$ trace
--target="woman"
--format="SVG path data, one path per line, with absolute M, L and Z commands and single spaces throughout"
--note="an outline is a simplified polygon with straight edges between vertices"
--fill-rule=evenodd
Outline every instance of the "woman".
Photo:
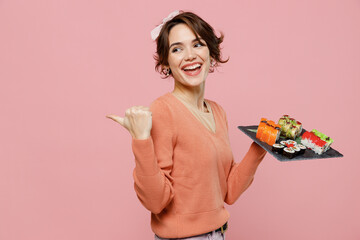
M 198 16 L 190 12 L 173 12 L 151 33 L 157 44 L 156 69 L 167 77 L 171 76 L 174 80 L 174 90 L 156 99 L 150 107 L 136 106 L 127 109 L 124 118 L 113 115 L 106 116 L 119 123 L 129 131 L 132 137 L 132 147 L 135 157 L 136 166 L 133 173 L 135 190 L 140 201 L 151 213 L 151 227 L 155 234 L 155 239 L 206 239 L 210 236 L 214 239 L 225 239 L 224 232 L 226 230 L 229 214 L 223 203 L 233 204 L 252 182 L 257 167 L 267 152 L 255 143 L 252 143 L 248 152 L 240 163 L 234 162 L 228 135 L 228 126 L 225 112 L 221 106 L 215 102 L 204 98 L 206 76 L 220 63 L 226 63 L 221 59 L 220 44 L 224 36 L 217 38 L 212 27 Z

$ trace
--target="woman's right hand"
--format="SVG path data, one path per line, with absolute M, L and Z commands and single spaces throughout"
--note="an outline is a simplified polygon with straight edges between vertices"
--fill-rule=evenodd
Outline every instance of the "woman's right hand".
M 128 130 L 132 137 L 139 140 L 143 140 L 149 138 L 152 126 L 152 114 L 149 108 L 148 107 L 140 106 L 133 106 L 125 111 L 125 117 L 121 117 L 114 115 L 109 115 L 105 116 L 117 122 L 121 125 Z

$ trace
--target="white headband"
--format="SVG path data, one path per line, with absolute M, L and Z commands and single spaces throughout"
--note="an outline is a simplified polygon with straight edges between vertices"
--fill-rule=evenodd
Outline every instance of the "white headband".
M 172 19 L 179 14 L 180 14 L 180 11 L 178 10 L 174 10 L 176 11 L 171 12 L 167 17 L 163 19 L 162 23 L 156 27 L 151 31 L 151 38 L 154 40 L 156 40 L 159 35 L 162 28 L 164 24 Z

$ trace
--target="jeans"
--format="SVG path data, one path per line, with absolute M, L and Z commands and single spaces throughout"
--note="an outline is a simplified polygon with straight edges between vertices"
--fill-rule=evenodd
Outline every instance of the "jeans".
M 216 232 L 214 231 L 210 232 L 212 233 L 208 233 L 192 237 L 180 238 L 175 238 L 177 239 L 171 238 L 162 238 L 158 237 L 155 233 L 155 240 L 191 240 L 225 240 L 225 233 L 221 233 L 221 231 Z

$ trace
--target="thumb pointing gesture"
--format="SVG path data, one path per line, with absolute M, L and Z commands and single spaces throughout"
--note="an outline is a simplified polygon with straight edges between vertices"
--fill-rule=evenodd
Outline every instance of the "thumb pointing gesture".
M 114 115 L 106 115 L 106 117 L 111 119 L 115 121 L 116 122 L 117 122 L 121 125 L 126 128 L 124 125 L 125 125 L 124 121 L 125 122 L 124 118 Z
M 134 106 L 126 110 L 124 118 L 114 115 L 109 115 L 105 116 L 117 122 L 121 125 L 128 130 L 132 137 L 136 139 L 146 139 L 150 137 L 150 134 L 152 126 L 152 114 L 149 108 L 148 107 L 138 106 Z

